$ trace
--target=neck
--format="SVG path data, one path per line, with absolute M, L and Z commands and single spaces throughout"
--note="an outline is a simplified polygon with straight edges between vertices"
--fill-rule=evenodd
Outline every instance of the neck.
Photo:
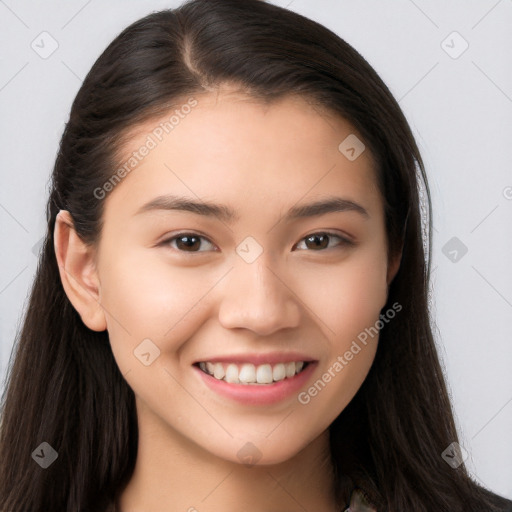
M 139 435 L 137 459 L 132 478 L 120 495 L 116 505 L 116 512 L 142 512 L 148 510 L 156 512 L 205 512 L 214 511 L 233 512 L 241 510 L 248 512 L 294 511 L 314 510 L 318 512 L 333 512 L 337 510 L 333 489 L 333 473 L 330 456 L 329 441 L 329 432 L 325 431 L 292 458 L 278 464 L 250 466 L 221 459 L 199 447 L 154 417 L 144 416 L 139 422 Z

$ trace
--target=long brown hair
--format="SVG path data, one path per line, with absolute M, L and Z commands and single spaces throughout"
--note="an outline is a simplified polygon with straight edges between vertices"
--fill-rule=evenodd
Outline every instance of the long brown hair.
M 17 336 L 3 397 L 0 439 L 0 509 L 5 512 L 104 511 L 129 481 L 136 461 L 138 434 L 134 395 L 118 369 L 109 344 L 108 333 L 88 330 L 67 298 L 60 280 L 54 249 L 54 224 L 59 209 L 70 211 L 78 235 L 88 244 L 96 244 L 101 234 L 103 203 L 95 194 L 120 166 L 117 153 L 129 128 L 170 111 L 182 99 L 229 82 L 266 103 L 295 93 L 348 120 L 358 130 L 376 161 L 378 182 L 385 204 L 385 218 L 390 255 L 403 246 L 402 264 L 390 287 L 386 311 L 394 302 L 403 306 L 398 319 L 384 324 L 374 363 L 360 390 L 330 427 L 334 480 L 340 507 L 347 506 L 351 490 L 357 486 L 380 511 L 500 511 L 508 502 L 472 481 L 463 463 L 454 470 L 440 454 L 458 439 L 451 406 L 431 329 L 428 304 L 431 227 L 428 215 L 425 249 L 419 197 L 421 183 L 426 191 L 425 200 L 430 212 L 430 197 L 422 159 L 410 129 L 399 106 L 375 71 L 352 47 L 328 29 L 300 15 L 259 0 L 192 0 L 175 9 L 153 13 L 129 26 L 108 46 L 87 75 L 74 101 L 56 159 L 47 208 L 47 233 L 21 331 Z M 34 462 L 33 453 L 45 441 L 59 454 L 56 462 L 45 469 Z

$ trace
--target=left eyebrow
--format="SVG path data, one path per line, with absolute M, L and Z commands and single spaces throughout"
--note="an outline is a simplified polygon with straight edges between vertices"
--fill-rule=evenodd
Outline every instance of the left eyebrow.
M 150 211 L 160 210 L 173 211 L 186 211 L 198 214 L 204 216 L 215 217 L 222 221 L 229 223 L 239 220 L 239 215 L 232 209 L 225 205 L 204 201 L 197 201 L 191 198 L 172 195 L 164 195 L 157 197 L 140 207 L 134 215 L 138 215 Z M 284 216 L 284 220 L 288 221 L 300 218 L 305 218 L 319 216 L 335 212 L 346 212 L 350 211 L 358 213 L 367 219 L 371 216 L 364 207 L 354 201 L 344 198 L 331 196 L 325 199 L 306 204 L 293 206 Z
M 366 209 L 359 204 L 351 200 L 338 197 L 329 197 L 329 198 L 322 200 L 302 205 L 295 206 L 290 209 L 285 216 L 285 220 L 291 220 L 299 218 L 312 217 L 335 212 L 343 212 L 352 211 L 360 214 L 364 217 L 368 219 L 370 216 Z

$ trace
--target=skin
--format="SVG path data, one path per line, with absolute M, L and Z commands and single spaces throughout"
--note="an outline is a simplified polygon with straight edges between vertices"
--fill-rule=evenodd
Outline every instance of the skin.
M 86 246 L 75 233 L 69 212 L 60 212 L 55 229 L 55 249 L 65 292 L 87 326 L 94 331 L 108 330 L 115 361 L 135 394 L 139 427 L 139 450 L 134 475 L 118 501 L 118 511 L 274 511 L 335 511 L 327 429 L 361 387 L 374 359 L 379 337 L 374 338 L 305 406 L 297 401 L 297 393 L 273 405 L 240 404 L 217 394 L 203 383 L 191 364 L 217 355 L 300 351 L 319 361 L 305 391 L 346 352 L 362 330 L 375 324 L 387 299 L 388 287 L 398 268 L 400 254 L 388 262 L 382 198 L 377 188 L 372 159 L 368 149 L 351 162 L 337 148 L 355 130 L 345 119 L 324 112 L 298 97 L 288 97 L 269 106 L 225 86 L 217 91 L 195 96 L 199 104 L 120 182 L 105 200 L 104 227 L 97 247 Z M 160 195 L 170 193 L 227 205 L 240 215 L 232 224 L 186 211 L 153 211 L 135 215 L 140 206 Z M 352 210 L 287 221 L 281 219 L 289 208 L 333 195 L 350 199 L 367 209 L 368 218 Z M 304 238 L 326 230 L 355 240 L 355 246 L 345 246 L 334 236 L 328 248 L 316 248 Z M 160 120 L 137 126 L 124 150 L 126 157 L 141 146 Z M 252 236 L 264 251 L 249 265 L 234 249 L 248 236 Z M 161 354 L 147 367 L 132 352 L 147 337 L 159 348 Z M 193 251 L 176 242 L 159 243 L 185 231 L 205 236 Z M 236 453 L 250 441 L 261 458 L 248 468 Z

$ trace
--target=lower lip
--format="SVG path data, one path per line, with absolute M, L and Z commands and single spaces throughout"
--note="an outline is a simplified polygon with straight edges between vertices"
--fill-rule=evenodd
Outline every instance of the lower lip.
M 304 370 L 292 377 L 270 384 L 263 385 L 251 384 L 238 384 L 228 383 L 223 380 L 219 380 L 204 372 L 199 368 L 195 366 L 193 367 L 199 374 L 205 384 L 211 389 L 221 395 L 241 403 L 252 405 L 266 405 L 279 402 L 298 392 L 306 383 L 311 376 L 317 364 L 317 361 L 311 361 Z

